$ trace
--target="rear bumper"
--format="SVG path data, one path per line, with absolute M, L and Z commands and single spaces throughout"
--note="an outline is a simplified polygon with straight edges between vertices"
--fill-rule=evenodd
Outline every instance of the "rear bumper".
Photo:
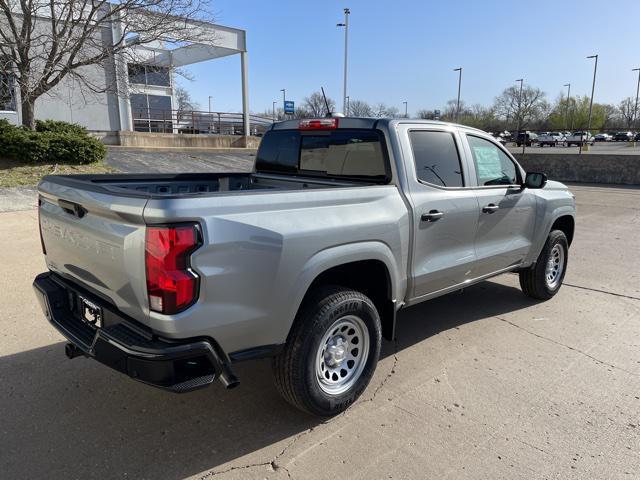
M 37 276 L 33 284 L 39 302 L 46 317 L 53 326 L 86 356 L 90 357 L 138 381 L 178 393 L 186 392 L 207 386 L 219 377 L 228 388 L 236 387 L 239 382 L 231 370 L 226 356 L 211 339 L 202 338 L 179 341 L 160 338 L 128 319 L 110 304 L 51 272 L 46 272 Z M 102 308 L 103 314 L 103 328 L 96 328 L 83 321 L 78 312 L 78 294 Z

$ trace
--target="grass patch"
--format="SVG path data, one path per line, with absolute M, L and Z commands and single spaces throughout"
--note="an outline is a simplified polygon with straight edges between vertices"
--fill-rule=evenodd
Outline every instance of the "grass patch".
M 119 171 L 109 166 L 103 161 L 77 165 L 61 164 L 42 164 L 28 163 L 12 160 L 4 159 L 0 159 L 0 187 L 33 186 L 37 185 L 43 176 L 55 174 L 65 175 L 72 174 L 92 174 L 115 173 Z

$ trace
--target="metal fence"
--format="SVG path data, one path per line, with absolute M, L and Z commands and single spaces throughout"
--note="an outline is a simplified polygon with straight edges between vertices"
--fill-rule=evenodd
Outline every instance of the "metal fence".
M 244 115 L 241 113 L 169 110 L 161 109 L 132 109 L 134 131 L 156 133 L 193 134 L 218 135 L 244 135 Z M 249 115 L 250 135 L 256 135 L 261 136 L 272 123 L 271 118 L 254 115 Z

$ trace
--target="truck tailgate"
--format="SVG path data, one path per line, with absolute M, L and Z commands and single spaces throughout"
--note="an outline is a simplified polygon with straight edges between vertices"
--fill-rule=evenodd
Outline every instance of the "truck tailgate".
M 119 195 L 95 189 L 88 183 L 85 188 L 78 182 L 71 187 L 53 178 L 45 178 L 39 186 L 40 202 L 39 210 L 41 230 L 49 269 L 79 284 L 113 304 L 124 313 L 144 323 L 148 315 L 144 259 L 145 228 L 143 214 L 147 199 L 134 196 Z

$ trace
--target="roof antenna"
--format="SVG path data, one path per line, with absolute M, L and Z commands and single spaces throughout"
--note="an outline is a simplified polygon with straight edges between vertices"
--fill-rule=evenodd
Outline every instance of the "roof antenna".
M 327 98 L 324 91 L 323 87 L 321 87 L 321 91 L 323 96 L 327 112 L 325 116 L 326 117 L 331 117 L 332 115 L 332 113 L 328 103 Z

